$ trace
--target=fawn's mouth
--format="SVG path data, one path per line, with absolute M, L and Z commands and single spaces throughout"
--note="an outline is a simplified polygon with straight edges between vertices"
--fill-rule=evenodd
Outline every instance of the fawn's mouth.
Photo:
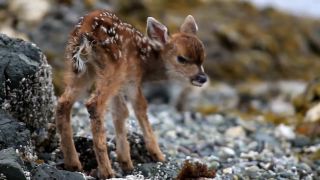
M 193 86 L 201 87 L 201 86 L 207 82 L 207 76 L 203 73 L 199 73 L 201 74 L 197 74 L 197 75 L 190 78 L 190 81 Z
M 202 83 L 201 83 L 196 80 L 191 80 L 191 84 L 194 86 L 200 87 L 204 84 Z

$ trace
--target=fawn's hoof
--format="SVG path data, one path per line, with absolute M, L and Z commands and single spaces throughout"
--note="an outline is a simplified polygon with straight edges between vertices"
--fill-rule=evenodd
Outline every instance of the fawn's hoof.
M 107 179 L 115 177 L 114 176 L 114 174 L 112 170 L 111 171 L 109 170 L 105 170 L 103 171 L 99 170 L 98 173 L 98 178 L 101 179 Z
M 162 152 L 157 152 L 159 153 L 151 153 L 151 156 L 154 161 L 163 162 L 165 161 L 165 157 Z
M 64 166 L 65 169 L 71 171 L 82 171 L 82 166 L 80 162 L 76 162 L 72 163 L 65 163 Z
M 146 146 L 146 147 L 148 151 L 151 156 L 151 157 L 154 161 L 163 162 L 165 161 L 165 157 L 163 153 L 161 151 L 157 143 L 155 142 L 151 143 L 147 143 Z
M 128 172 L 132 171 L 134 168 L 134 167 L 131 160 L 127 161 L 119 161 L 119 163 L 123 171 Z

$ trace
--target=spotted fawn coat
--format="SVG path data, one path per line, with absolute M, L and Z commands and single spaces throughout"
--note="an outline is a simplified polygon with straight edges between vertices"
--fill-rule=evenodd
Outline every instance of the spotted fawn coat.
M 128 116 L 128 110 L 126 105 L 127 99 L 132 105 L 136 116 L 143 133 L 146 146 L 153 159 L 157 161 L 166 161 L 158 145 L 157 141 L 147 117 L 147 103 L 142 93 L 141 87 L 143 82 L 148 81 L 163 80 L 171 78 L 190 83 L 195 86 L 200 86 L 206 82 L 206 76 L 203 70 L 202 64 L 205 58 L 204 46 L 196 35 L 198 28 L 193 17 L 189 15 L 180 27 L 180 31 L 170 36 L 166 27 L 152 17 L 147 18 L 147 35 L 142 34 L 131 25 L 122 21 L 114 14 L 105 10 L 96 10 L 81 18 L 70 35 L 66 50 L 66 60 L 65 91 L 59 99 L 56 111 L 56 124 L 61 137 L 61 147 L 64 157 L 65 168 L 71 170 L 83 170 L 73 142 L 73 134 L 70 117 L 72 106 L 82 93 L 94 87 L 92 95 L 85 103 L 90 116 L 94 149 L 98 165 L 99 177 L 103 179 L 112 177 L 113 173 L 107 152 L 106 139 L 106 131 L 104 127 L 104 117 L 106 109 L 110 109 L 116 132 L 116 145 L 117 159 L 124 170 L 132 170 L 133 166 L 130 156 L 130 150 L 126 134 L 125 120 Z

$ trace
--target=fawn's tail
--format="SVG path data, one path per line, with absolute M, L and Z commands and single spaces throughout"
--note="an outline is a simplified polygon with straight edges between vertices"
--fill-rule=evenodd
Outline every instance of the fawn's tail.
M 91 49 L 91 43 L 90 43 L 88 35 L 85 33 L 82 34 L 77 36 L 76 36 L 70 39 L 68 43 L 67 52 L 67 58 L 68 60 L 72 60 L 72 69 L 74 73 L 79 74 L 84 73 L 86 70 L 86 62 L 88 62 L 88 54 L 90 53 Z

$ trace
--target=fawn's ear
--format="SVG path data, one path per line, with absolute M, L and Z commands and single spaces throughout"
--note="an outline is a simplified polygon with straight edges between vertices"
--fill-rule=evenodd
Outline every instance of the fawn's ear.
M 168 30 L 166 26 L 162 24 L 158 21 L 152 17 L 148 17 L 147 20 L 147 34 L 149 38 L 157 41 L 163 44 L 167 43 L 169 40 Z
M 186 33 L 193 34 L 195 35 L 198 30 L 198 27 L 195 21 L 195 20 L 192 15 L 188 15 L 185 19 L 183 23 L 180 28 L 180 32 Z

